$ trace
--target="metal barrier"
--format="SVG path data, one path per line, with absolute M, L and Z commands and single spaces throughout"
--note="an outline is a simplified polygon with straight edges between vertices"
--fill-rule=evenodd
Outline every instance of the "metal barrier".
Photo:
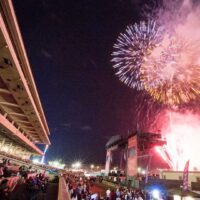
M 58 199 L 56 200 L 69 200 L 71 199 L 69 194 L 68 189 L 65 178 L 64 176 L 60 176 L 59 178 L 59 182 L 58 195 Z
M 12 192 L 17 184 L 21 177 L 17 176 L 13 176 L 15 177 L 9 177 L 0 179 L 0 184 L 5 178 L 7 180 L 7 184 L 6 185 L 8 186 L 9 192 Z
M 38 173 L 28 173 L 27 175 L 27 179 L 31 178 L 29 177 L 35 178 L 37 174 Z
M 14 177 L 7 178 L 8 180 L 8 184 L 7 184 L 9 188 L 9 191 L 12 192 L 17 184 L 21 177 L 18 176 Z

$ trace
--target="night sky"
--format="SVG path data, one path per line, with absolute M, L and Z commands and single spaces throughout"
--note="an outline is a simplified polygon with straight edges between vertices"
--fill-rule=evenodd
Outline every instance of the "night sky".
M 19 24 L 38 90 L 50 130 L 50 139 L 52 144 L 47 153 L 47 159 L 53 159 L 60 158 L 67 162 L 69 162 L 79 159 L 87 163 L 104 163 L 105 159 L 105 144 L 111 135 L 124 134 L 135 129 L 136 125 L 134 113 L 138 101 L 134 91 L 121 83 L 115 75 L 110 62 L 112 49 L 113 45 L 117 38 L 120 32 L 124 31 L 127 25 L 136 22 L 139 18 L 139 0 L 133 0 L 47 0 L 13 0 Z

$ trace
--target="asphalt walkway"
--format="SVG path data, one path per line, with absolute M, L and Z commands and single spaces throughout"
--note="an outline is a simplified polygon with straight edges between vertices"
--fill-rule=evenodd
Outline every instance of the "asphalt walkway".
M 58 183 L 50 183 L 48 187 L 47 192 L 45 196 L 44 200 L 57 200 L 58 194 Z

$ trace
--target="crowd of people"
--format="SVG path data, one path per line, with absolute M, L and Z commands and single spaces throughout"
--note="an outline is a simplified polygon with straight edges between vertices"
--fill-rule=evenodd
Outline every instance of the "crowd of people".
M 95 181 L 95 178 L 88 178 L 83 176 L 71 175 L 68 174 L 66 177 L 66 181 L 69 193 L 70 196 L 72 200 L 88 200 L 92 199 L 96 200 L 98 198 L 98 194 L 94 193 L 91 192 L 91 186 L 92 188 Z
M 40 173 L 33 177 L 31 175 L 29 178 L 25 180 L 25 193 L 23 194 L 23 198 L 21 195 L 19 200 L 33 200 L 37 199 L 38 195 L 42 192 L 42 193 L 46 193 L 48 185 L 48 179 L 44 174 Z
M 104 190 L 106 192 L 96 193 L 98 192 L 93 190 L 93 185 L 95 184 L 99 185 L 100 184 L 98 180 L 98 179 L 93 178 L 89 178 L 82 176 L 70 175 L 68 174 L 66 178 L 66 182 L 68 187 L 69 194 L 72 200 L 149 200 L 153 199 L 151 193 L 144 190 L 136 189 L 132 188 L 122 187 L 108 188 Z M 159 200 L 165 200 L 166 198 L 164 194 L 160 194 Z M 97 183 L 94 182 L 97 181 Z
M 136 190 L 124 188 L 118 188 L 115 190 L 110 190 L 109 187 L 106 191 L 106 200 L 141 200 L 145 199 L 146 195 L 144 191 L 140 190 Z

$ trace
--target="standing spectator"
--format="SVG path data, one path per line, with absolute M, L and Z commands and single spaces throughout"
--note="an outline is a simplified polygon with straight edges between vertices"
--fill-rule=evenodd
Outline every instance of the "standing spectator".
M 2 178 L 4 174 L 3 171 L 3 166 L 0 166 L 0 178 Z
M 111 192 L 109 187 L 106 191 L 106 200 L 110 200 L 110 198 Z
M 112 200 L 116 200 L 116 192 L 115 194 L 114 190 L 112 190 L 110 195 L 110 199 Z
M 120 195 L 119 187 L 116 191 L 116 200 L 121 200 Z

